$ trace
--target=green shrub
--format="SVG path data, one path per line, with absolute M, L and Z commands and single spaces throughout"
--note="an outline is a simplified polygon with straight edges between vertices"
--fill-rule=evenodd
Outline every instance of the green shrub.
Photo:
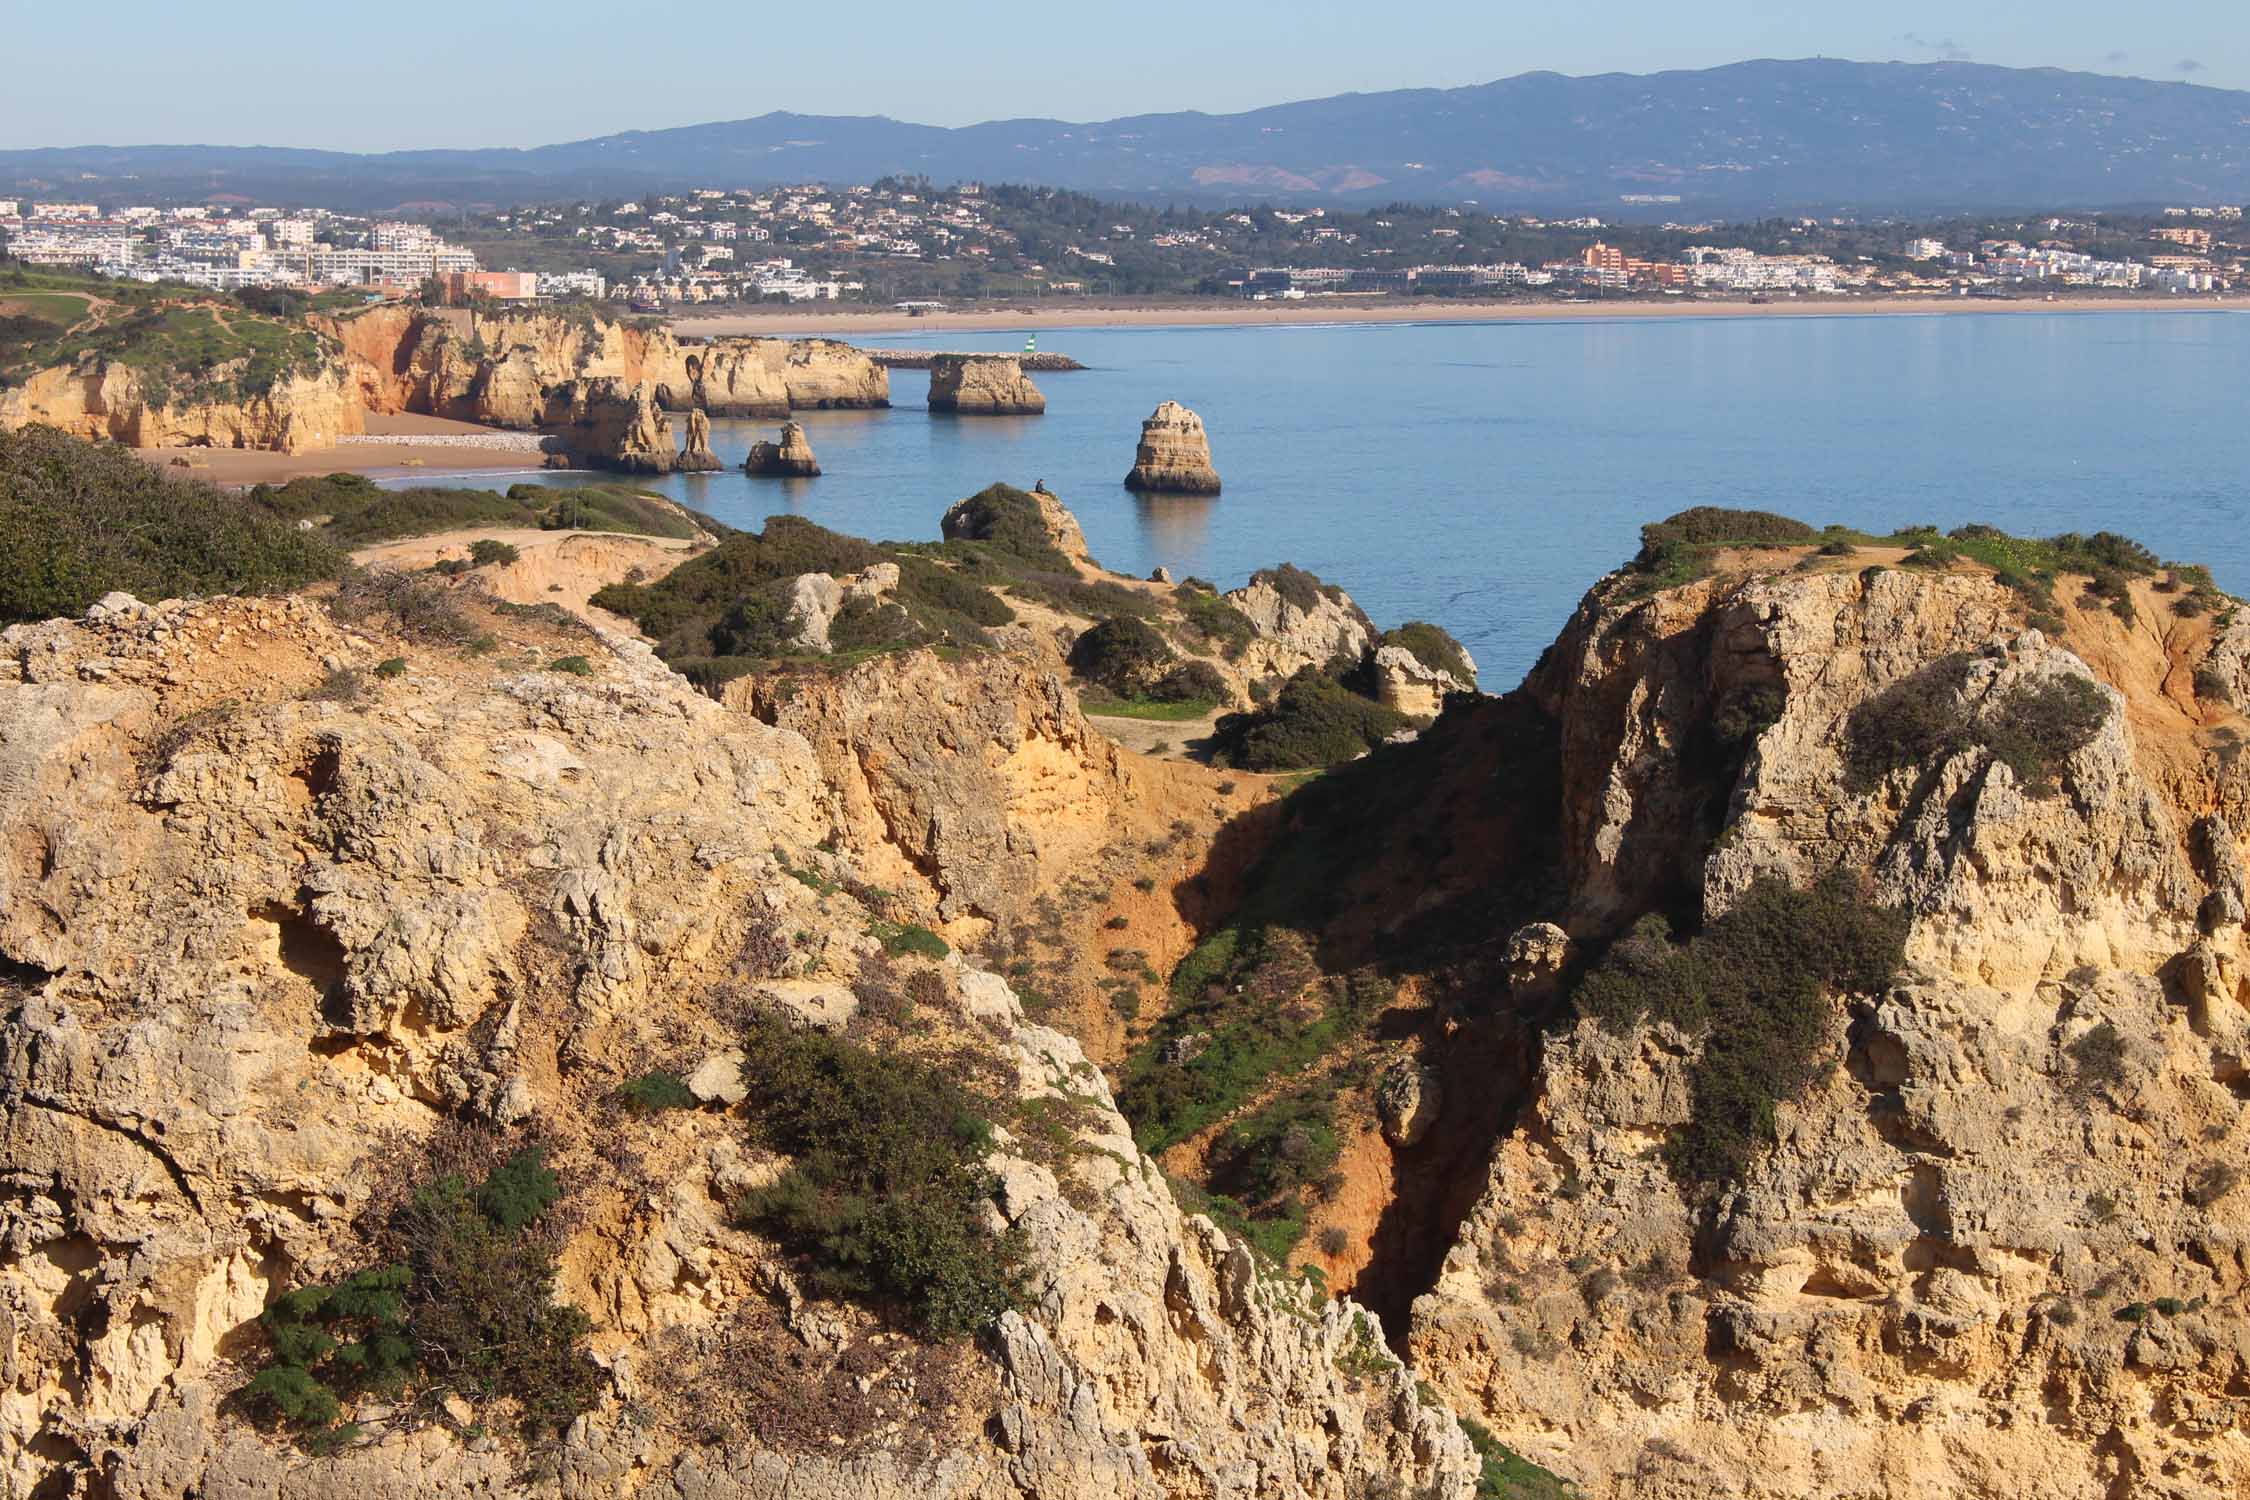
M 380 662 L 374 669 L 374 673 L 379 679 L 389 680 L 404 676 L 407 670 L 407 664 L 404 658 L 392 657 Z
M 336 575 L 345 561 L 331 543 L 268 515 L 239 497 L 161 472 L 116 445 L 90 445 L 47 426 L 0 432 L 0 624 L 81 614 L 109 591 L 123 591 L 145 600 L 220 594 L 258 594 L 290 590 Z
M 1224 765 L 1261 772 L 1327 767 L 1370 751 L 1410 723 L 1406 716 L 1353 692 L 1319 670 L 1306 667 L 1290 678 L 1270 704 L 1246 713 L 1229 714 L 1219 719 L 1213 739 L 1213 755 Z
M 995 1237 L 984 1218 L 996 1183 L 985 1164 L 992 1133 L 981 1103 L 945 1074 L 912 1058 L 881 1054 L 825 1033 L 795 1030 L 776 1017 L 760 1016 L 747 1029 L 744 1074 L 753 1133 L 759 1145 L 795 1158 L 778 1182 L 743 1198 L 736 1217 L 811 1259 L 813 1285 L 826 1293 L 869 1298 L 894 1306 L 920 1334 L 942 1340 L 977 1331 L 1020 1301 L 1020 1266 L 1027 1249 L 1019 1232 Z
M 651 1071 L 629 1081 L 617 1089 L 616 1097 L 625 1108 L 636 1114 L 651 1114 L 671 1110 L 692 1109 L 699 1106 L 700 1101 L 675 1074 L 664 1071 Z
M 2075 674 L 2017 683 L 2001 699 L 1978 710 L 1965 696 L 1973 657 L 1963 652 L 1939 660 L 1856 707 L 1846 725 L 1848 778 L 1855 790 L 1868 790 L 1894 769 L 1934 766 L 1958 751 L 1980 746 L 2009 766 L 2026 789 L 2035 793 L 2052 789 L 2065 761 L 2096 737 L 2111 712 L 2108 697 L 2096 683 Z
M 448 1175 L 415 1191 L 383 1231 L 383 1244 L 399 1253 L 395 1262 L 351 1276 L 332 1286 L 308 1285 L 281 1295 L 260 1319 L 270 1357 L 247 1386 L 247 1394 L 308 1434 L 329 1427 L 340 1413 L 340 1398 L 375 1393 L 396 1396 L 426 1383 L 475 1399 L 498 1397 L 515 1401 L 528 1434 L 551 1436 L 594 1402 L 600 1375 L 584 1348 L 590 1325 L 582 1311 L 555 1302 L 555 1243 L 537 1223 L 560 1197 L 559 1184 L 536 1146 L 498 1163 L 473 1192 L 461 1175 Z
M 1853 877 L 1838 871 L 1804 892 L 1772 879 L 1758 881 L 1700 935 L 1675 945 L 1660 918 L 1643 918 L 1580 983 L 1573 999 L 1579 1010 L 1614 1031 L 1646 1018 L 1702 1035 L 1702 1050 L 1690 1073 L 1691 1117 L 1664 1148 L 1667 1164 L 1682 1184 L 1730 1184 L 1774 1137 L 1776 1106 L 1813 1083 L 1834 1012 L 1831 994 L 1871 994 L 1886 984 L 1902 962 L 1908 919 L 1904 913 L 1875 905 Z
M 938 960 L 945 958 L 951 951 L 944 939 L 928 928 L 917 924 L 900 924 L 877 920 L 871 929 L 889 956 L 918 956 Z
M 1082 679 L 1126 699 L 1150 697 L 1152 687 L 1170 672 L 1177 658 L 1159 631 L 1143 620 L 1129 616 L 1118 616 L 1100 621 L 1077 637 L 1068 654 L 1068 666 Z
M 511 565 L 520 560 L 520 551 L 511 544 L 490 538 L 480 538 L 471 543 L 469 557 L 472 565 L 477 567 Z
M 1474 1500 L 1576 1500 L 1577 1490 L 1558 1476 L 1522 1457 L 1499 1441 L 1482 1424 L 1464 1416 L 1459 1422 L 1481 1462 Z
M 571 655 L 554 659 L 548 663 L 547 669 L 575 676 L 588 677 L 595 675 L 595 668 L 588 658 L 582 655 Z
M 1215 1141 L 1209 1166 L 1211 1184 L 1256 1209 L 1294 1194 L 1300 1187 L 1321 1177 L 1336 1163 L 1340 1153 L 1332 1096 L 1324 1091 L 1306 1090 L 1285 1096 L 1230 1124 Z
M 1171 599 L 1182 611 L 1184 629 L 1209 649 L 1214 649 L 1229 660 L 1236 658 L 1255 636 L 1255 626 L 1239 609 L 1218 596 L 1214 588 L 1196 579 L 1175 588 Z

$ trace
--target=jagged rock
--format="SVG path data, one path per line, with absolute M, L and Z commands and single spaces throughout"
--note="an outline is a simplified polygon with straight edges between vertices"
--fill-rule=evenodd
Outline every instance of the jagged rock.
M 1571 940 L 1561 928 L 1551 923 L 1541 922 L 1528 925 L 1512 935 L 1508 944 L 1508 980 L 1512 994 L 1520 1001 L 1531 1001 L 1549 993 L 1568 967 L 1571 955 Z
M 778 442 L 759 441 L 753 444 L 744 465 L 746 473 L 759 476 L 810 477 L 820 475 L 821 469 L 800 424 L 786 421 L 781 428 Z
M 93 619 L 11 627 L 0 640 L 0 1200 L 1 1491 L 60 1495 L 93 1476 L 117 1500 L 413 1494 L 438 1500 L 658 1492 L 717 1500 L 1164 1500 L 1187 1492 L 1327 1500 L 1393 1483 L 1465 1494 L 1477 1463 L 1460 1429 L 1399 1367 L 1365 1359 L 1381 1342 L 1362 1310 L 1265 1271 L 1206 1219 L 1182 1215 L 1075 1041 L 1028 1022 L 1003 981 L 947 961 L 930 972 L 977 1020 L 950 1039 L 984 1090 L 1066 1102 L 1073 1140 L 1049 1165 L 1003 1143 L 991 1158 L 999 1221 L 1035 1248 L 1022 1307 L 928 1367 L 914 1344 L 851 1305 L 806 1297 L 782 1249 L 731 1223 L 724 1204 L 777 1176 L 733 1110 L 672 1111 L 644 1127 L 624 1126 L 600 1101 L 653 1051 L 700 1059 L 691 1087 L 717 1104 L 733 1096 L 731 1009 L 771 1003 L 822 1025 L 848 1021 L 870 917 L 849 894 L 789 878 L 831 860 L 838 800 L 803 738 L 713 703 L 621 635 L 579 641 L 594 676 L 523 670 L 515 651 L 474 658 L 401 640 L 372 619 L 343 630 L 306 600 L 117 601 Z M 488 1431 L 401 1423 L 395 1402 L 369 1399 L 357 1439 L 316 1458 L 229 1402 L 258 1355 L 257 1315 L 287 1286 L 352 1268 L 377 1178 L 455 1110 L 540 1121 L 575 1205 L 560 1226 L 561 1292 L 592 1317 L 603 1382 L 593 1409 L 535 1455 L 469 1386 L 457 1391 Z M 750 1389 L 725 1353 L 744 1315 L 771 1322 L 797 1357 L 834 1362 L 857 1340 L 880 1413 L 841 1444 L 756 1421 L 725 1429 L 707 1408 Z M 951 666 L 923 652 L 901 695 L 1005 700 L 984 665 L 945 688 Z M 350 701 L 313 695 L 336 661 L 364 669 L 395 655 L 414 669 Z M 971 778 L 928 788 L 945 821 L 1022 815 L 977 804 Z M 932 733 L 927 767 L 884 770 L 904 784 L 979 745 Z M 739 965 L 760 952 L 798 972 L 745 982 Z
M 1372 622 L 1341 587 L 1321 584 L 1309 574 L 1284 569 L 1257 573 L 1245 586 L 1222 596 L 1249 619 L 1256 634 L 1238 658 L 1244 675 L 1287 677 L 1302 667 L 1324 665 L 1337 656 L 1362 657 L 1378 636 Z
M 853 598 L 879 602 L 897 588 L 901 569 L 894 562 L 868 565 L 861 573 L 841 580 L 827 574 L 802 574 L 789 582 L 785 622 L 792 628 L 792 643 L 803 649 L 826 654 L 831 650 L 829 631 L 837 613 Z
M 1744 576 L 1720 566 L 1713 577 L 1644 598 L 1598 587 L 1526 683 L 1521 704 L 1557 726 L 1563 924 L 1520 931 L 1509 946 L 1511 981 L 1540 996 L 1568 963 L 1569 934 L 1599 943 L 1686 896 L 1715 918 L 1764 876 L 1806 885 L 1841 867 L 1912 916 L 1905 971 L 1881 993 L 1834 1012 L 1818 1082 L 1777 1106 L 1773 1137 L 1738 1184 L 1712 1195 L 1682 1189 L 1658 1149 L 1697 1107 L 1693 1070 L 1702 1040 L 1663 1024 L 1614 1033 L 1584 1019 L 1544 1041 L 1516 1124 L 1495 1150 L 1485 1190 L 1412 1317 L 1409 1347 L 1419 1370 L 1512 1445 L 1603 1495 L 1828 1500 L 1918 1492 L 1929 1473 L 1962 1500 L 2094 1500 L 2126 1489 L 2184 1500 L 2221 1500 L 2250 1487 L 2250 1440 L 2240 1425 L 2250 1202 L 2221 1170 L 2247 1150 L 2250 1036 L 2232 834 L 2250 773 L 2202 753 L 2165 686 L 2179 667 L 2158 635 L 2080 611 L 2069 624 L 2083 658 L 2018 625 L 2019 600 L 1987 574 L 1852 569 Z M 2044 793 L 1971 744 L 1864 785 L 1847 767 L 1857 708 L 1942 659 L 1972 722 L 1988 722 L 2018 689 L 2101 672 L 2104 721 Z M 1729 758 L 1706 748 L 1718 707 L 1763 705 Z
M 928 410 L 967 415 L 1033 415 L 1045 412 L 1046 400 L 1022 370 L 1019 359 L 1004 356 L 939 355 L 932 360 Z
M 1464 681 L 1444 669 L 1426 663 L 1402 645 L 1377 646 L 1372 658 L 1379 702 L 1413 718 L 1433 718 L 1440 712 L 1447 694 L 1475 691 L 1475 680 Z
M 1173 576 L 1167 567 L 1160 565 L 1151 571 L 1149 577 L 1150 581 L 1162 584 L 1169 585 L 1174 582 Z
M 1124 482 L 1130 488 L 1144 492 L 1210 495 L 1221 492 L 1220 479 L 1212 465 L 1207 436 L 1200 416 L 1177 402 L 1166 400 L 1143 423 L 1133 466 Z
M 672 471 L 678 458 L 669 418 L 657 407 L 651 383 L 605 377 L 568 382 L 551 390 L 547 398 L 544 421 L 560 435 L 574 459 L 589 466 L 634 473 L 659 474 Z
M 1418 1145 L 1435 1123 L 1442 1108 L 1441 1078 L 1437 1069 L 1404 1058 L 1387 1069 L 1376 1085 L 1375 1100 L 1385 1138 L 1394 1146 L 1403 1149 Z
M 714 471 L 724 467 L 710 447 L 710 423 L 708 415 L 700 408 L 688 412 L 684 447 L 675 462 L 676 469 L 687 472 Z

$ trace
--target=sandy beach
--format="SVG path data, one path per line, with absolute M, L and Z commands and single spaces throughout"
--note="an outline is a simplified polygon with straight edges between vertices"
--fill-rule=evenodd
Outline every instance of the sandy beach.
M 396 437 L 398 442 L 359 442 L 296 453 L 220 448 L 153 448 L 132 450 L 146 462 L 223 486 L 244 486 L 340 472 L 381 473 L 429 470 L 434 477 L 464 473 L 537 475 L 541 470 L 540 455 L 412 442 L 416 438 L 496 435 L 501 430 L 446 418 L 416 414 L 368 415 L 364 421 L 369 437 Z
M 1799 297 L 1754 304 L 1744 300 L 1686 298 L 1573 302 L 1518 300 L 1492 301 L 1335 301 L 1259 302 L 1208 300 L 1155 303 L 1076 303 L 934 312 L 911 318 L 889 308 L 776 309 L 708 315 L 685 313 L 674 318 L 675 330 L 689 336 L 775 335 L 856 340 L 881 335 L 1087 328 L 1247 326 L 1355 323 L 1521 322 L 1560 319 L 1811 317 L 1899 315 L 2250 311 L 2250 295 L 2224 297 L 2083 297 L 2004 299 L 1941 297 Z

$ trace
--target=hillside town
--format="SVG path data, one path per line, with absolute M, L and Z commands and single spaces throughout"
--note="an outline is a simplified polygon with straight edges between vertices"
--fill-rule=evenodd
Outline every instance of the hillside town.
M 935 299 L 1187 295 L 1273 300 L 1412 296 L 2032 296 L 2061 290 L 2174 295 L 2221 292 L 2244 284 L 2250 252 L 2239 205 L 2172 206 L 2159 213 L 1958 224 L 1797 219 L 1746 224 L 1616 223 L 1397 205 L 1367 214 L 1270 205 L 1216 212 L 1109 202 L 1054 190 L 888 178 L 866 185 L 733 189 L 456 214 L 444 222 L 359 218 L 327 211 L 238 204 L 133 205 L 0 199 L 0 245 L 15 261 L 228 291 L 260 287 L 361 289 L 373 296 L 435 291 L 457 300 L 610 299 L 644 312 L 682 305 L 846 301 L 920 305 Z

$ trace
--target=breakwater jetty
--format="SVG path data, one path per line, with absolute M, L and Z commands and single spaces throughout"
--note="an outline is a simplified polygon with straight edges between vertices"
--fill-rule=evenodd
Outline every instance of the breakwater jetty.
M 1004 357 L 1016 360 L 1022 371 L 1036 373 L 1064 373 L 1083 370 L 1088 367 L 1066 355 L 1040 352 L 1008 354 L 985 351 L 980 354 L 932 350 L 864 348 L 860 351 L 879 365 L 894 369 L 929 369 L 938 359 L 955 359 Z

